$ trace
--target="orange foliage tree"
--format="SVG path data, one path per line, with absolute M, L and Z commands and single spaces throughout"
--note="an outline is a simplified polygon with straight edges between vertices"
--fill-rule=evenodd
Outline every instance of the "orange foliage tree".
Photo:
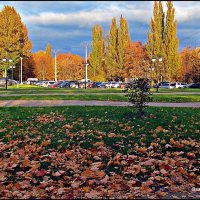
M 142 77 L 147 77 L 147 73 L 149 68 L 147 60 L 147 57 L 145 49 L 141 42 L 137 41 L 134 43 L 129 43 L 127 47 L 125 48 L 124 57 L 124 63 L 125 69 L 124 74 L 125 72 L 125 77 L 137 78 Z
M 34 73 L 39 80 L 54 80 L 54 70 L 53 61 L 51 57 L 52 56 L 47 55 L 44 51 L 38 51 L 32 55 L 32 64 L 33 62 Z
M 84 59 L 80 56 L 78 55 L 74 55 L 70 53 L 66 53 L 68 54 L 58 54 L 57 57 L 57 61 L 58 75 L 58 79 L 61 80 L 79 80 L 83 78 L 84 76 L 84 68 L 85 70 L 83 63 Z
M 179 70 L 177 80 L 183 81 L 186 82 L 200 82 L 200 50 L 199 48 L 193 49 L 191 47 L 187 47 L 183 49 L 181 53 L 181 66 Z

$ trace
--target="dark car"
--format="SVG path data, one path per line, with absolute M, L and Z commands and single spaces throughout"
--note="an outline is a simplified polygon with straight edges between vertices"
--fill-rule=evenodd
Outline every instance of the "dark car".
M 186 87 L 191 88 L 200 88 L 200 83 L 193 83 L 191 84 L 190 84 Z
M 95 88 L 99 87 L 102 83 L 103 82 L 90 82 L 88 85 L 89 88 Z
M 64 82 L 62 81 L 61 81 L 54 83 L 54 84 L 49 86 L 49 88 L 56 88 Z
M 58 88 L 69 88 L 70 86 L 70 82 L 68 81 L 63 81 L 59 86 L 58 84 Z
M 101 82 L 101 83 L 97 85 L 97 88 L 105 88 L 106 86 L 105 87 L 106 83 L 105 82 Z

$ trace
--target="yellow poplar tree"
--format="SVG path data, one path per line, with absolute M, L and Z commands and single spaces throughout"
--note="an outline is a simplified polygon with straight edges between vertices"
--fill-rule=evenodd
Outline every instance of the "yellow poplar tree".
M 103 37 L 102 28 L 101 26 L 97 24 L 92 29 L 92 50 L 89 57 L 90 65 L 89 70 L 90 68 L 91 73 L 90 78 L 91 76 L 91 80 L 96 81 L 101 80 L 105 80 L 103 70 L 103 62 L 104 44 Z
M 164 36 L 164 48 L 165 54 L 164 52 L 165 70 L 165 74 L 169 81 L 175 80 L 177 79 L 176 75 L 180 67 L 180 58 L 178 50 L 179 42 L 179 40 L 177 36 L 177 22 L 178 21 L 174 20 L 175 14 L 175 10 L 171 1 L 167 1 L 167 7 L 166 24 Z

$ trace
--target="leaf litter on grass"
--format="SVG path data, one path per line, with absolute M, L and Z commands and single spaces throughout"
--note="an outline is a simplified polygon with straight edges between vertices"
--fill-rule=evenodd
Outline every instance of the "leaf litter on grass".
M 189 130 L 184 128 L 179 130 L 180 124 L 173 125 L 169 122 L 169 128 L 166 127 L 164 123 L 156 124 L 148 130 L 149 125 L 147 121 L 153 124 L 154 116 L 134 124 L 129 119 L 123 122 L 113 118 L 112 121 L 107 115 L 105 119 L 98 116 L 90 116 L 88 113 L 88 120 L 81 116 L 77 117 L 72 113 L 65 114 L 61 112 L 51 112 L 46 114 L 37 113 L 31 117 L 21 120 L 9 119 L 12 125 L 7 124 L 4 128 L 0 127 L 1 132 L 0 145 L 0 185 L 1 189 L 0 198 L 50 198 L 67 199 L 88 198 L 92 199 L 111 198 L 121 199 L 144 198 L 191 197 L 199 197 L 197 192 L 192 192 L 192 188 L 200 188 L 200 156 L 200 143 L 197 137 L 188 136 Z M 195 125 L 197 122 L 192 116 L 190 123 L 193 127 L 195 134 L 200 134 Z M 176 120 L 180 117 L 172 117 L 172 120 Z M 101 126 L 106 123 L 106 127 Z M 17 124 L 15 128 L 13 124 Z

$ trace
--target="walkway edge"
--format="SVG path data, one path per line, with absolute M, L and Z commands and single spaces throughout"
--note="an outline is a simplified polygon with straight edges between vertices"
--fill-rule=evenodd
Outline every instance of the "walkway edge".
M 58 106 L 70 106 L 74 105 L 85 106 L 129 106 L 133 105 L 129 102 L 113 101 L 89 101 L 71 100 L 0 100 L 0 107 L 34 107 Z M 151 102 L 147 104 L 148 106 L 159 107 L 187 107 L 200 108 L 200 102 L 195 102 L 175 103 L 171 103 L 155 102 Z

